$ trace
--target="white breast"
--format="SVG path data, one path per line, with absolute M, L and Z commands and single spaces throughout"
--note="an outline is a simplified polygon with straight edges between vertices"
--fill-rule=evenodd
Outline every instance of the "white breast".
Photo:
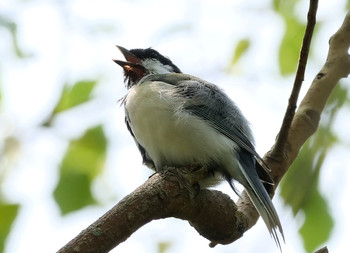
M 205 121 L 189 113 L 182 109 L 183 102 L 182 98 L 174 96 L 174 86 L 161 82 L 148 82 L 132 87 L 127 95 L 125 105 L 131 124 L 131 128 L 137 140 L 145 149 L 155 164 L 158 169 L 164 166 L 183 166 L 197 164 L 205 164 L 214 161 L 224 164 L 231 164 L 235 154 L 236 144 L 215 130 Z

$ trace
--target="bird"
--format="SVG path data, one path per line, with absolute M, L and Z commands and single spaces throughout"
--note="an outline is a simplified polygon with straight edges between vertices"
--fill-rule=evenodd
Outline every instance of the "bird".
M 235 186 L 236 181 L 243 185 L 250 199 L 265 223 L 267 228 L 277 245 L 281 250 L 280 235 L 284 241 L 283 229 L 276 210 L 264 185 L 268 188 L 274 183 L 268 173 L 270 169 L 256 151 L 254 145 L 254 138 L 248 122 L 236 104 L 216 85 L 191 75 L 185 74 L 168 58 L 152 48 L 128 50 L 121 46 L 117 46 L 126 60 L 112 59 L 123 68 L 127 93 L 121 100 L 125 110 L 125 122 L 141 154 L 144 164 L 155 171 L 160 171 L 165 167 L 179 168 L 194 165 L 199 165 L 210 172 L 208 177 L 199 183 L 200 187 L 210 187 L 225 179 L 234 191 L 239 194 Z

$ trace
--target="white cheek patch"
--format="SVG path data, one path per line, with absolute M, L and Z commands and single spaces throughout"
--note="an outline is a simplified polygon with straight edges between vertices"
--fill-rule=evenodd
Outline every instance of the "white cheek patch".
M 174 72 L 173 68 L 169 65 L 165 65 L 159 62 L 158 60 L 154 59 L 146 59 L 142 61 L 142 64 L 150 73 L 155 74 L 165 74 L 169 73 Z

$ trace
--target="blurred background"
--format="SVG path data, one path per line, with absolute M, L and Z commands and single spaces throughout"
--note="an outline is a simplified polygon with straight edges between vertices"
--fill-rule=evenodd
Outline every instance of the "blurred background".
M 185 73 L 194 75 L 221 86 L 239 106 L 251 123 L 256 139 L 258 153 L 263 155 L 273 144 L 281 123 L 293 82 L 307 14 L 308 0 L 259 0 L 254 1 L 232 0 L 179 0 L 175 1 L 153 0 L 69 0 L 1 0 L 0 6 L 0 252 L 12 253 L 23 252 L 55 252 L 124 197 L 144 182 L 153 173 L 141 164 L 141 157 L 124 123 L 124 112 L 118 100 L 126 94 L 122 70 L 111 58 L 124 59 L 114 45 L 120 45 L 128 49 L 152 47 L 170 58 Z M 350 232 L 350 208 L 348 202 L 350 195 L 350 117 L 348 92 L 350 81 L 344 78 L 334 92 L 323 115 L 318 132 L 304 146 L 298 158 L 278 189 L 274 202 L 284 228 L 286 243 L 282 245 L 283 252 L 311 252 L 326 244 L 331 252 L 347 252 Z M 175 219 L 153 221 L 142 228 L 111 252 L 157 252 L 161 253 L 190 252 L 279 252 L 261 220 L 239 240 L 233 244 L 209 248 L 208 241 L 200 236 L 187 222 Z M 329 38 L 339 27 L 350 5 L 350 1 L 320 1 L 315 32 L 301 96 L 305 93 L 313 78 L 321 68 L 327 56 Z M 237 199 L 226 183 L 217 187 Z

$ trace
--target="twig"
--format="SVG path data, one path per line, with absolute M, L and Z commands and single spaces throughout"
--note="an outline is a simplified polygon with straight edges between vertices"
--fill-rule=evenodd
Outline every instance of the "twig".
M 310 3 L 307 18 L 307 23 L 299 58 L 299 62 L 293 87 L 289 100 L 286 112 L 275 144 L 274 153 L 270 154 L 276 159 L 283 159 L 283 150 L 285 149 L 286 141 L 291 124 L 294 117 L 298 99 L 299 94 L 304 78 L 309 52 L 311 42 L 316 21 L 316 16 L 318 5 L 318 0 L 310 0 Z

